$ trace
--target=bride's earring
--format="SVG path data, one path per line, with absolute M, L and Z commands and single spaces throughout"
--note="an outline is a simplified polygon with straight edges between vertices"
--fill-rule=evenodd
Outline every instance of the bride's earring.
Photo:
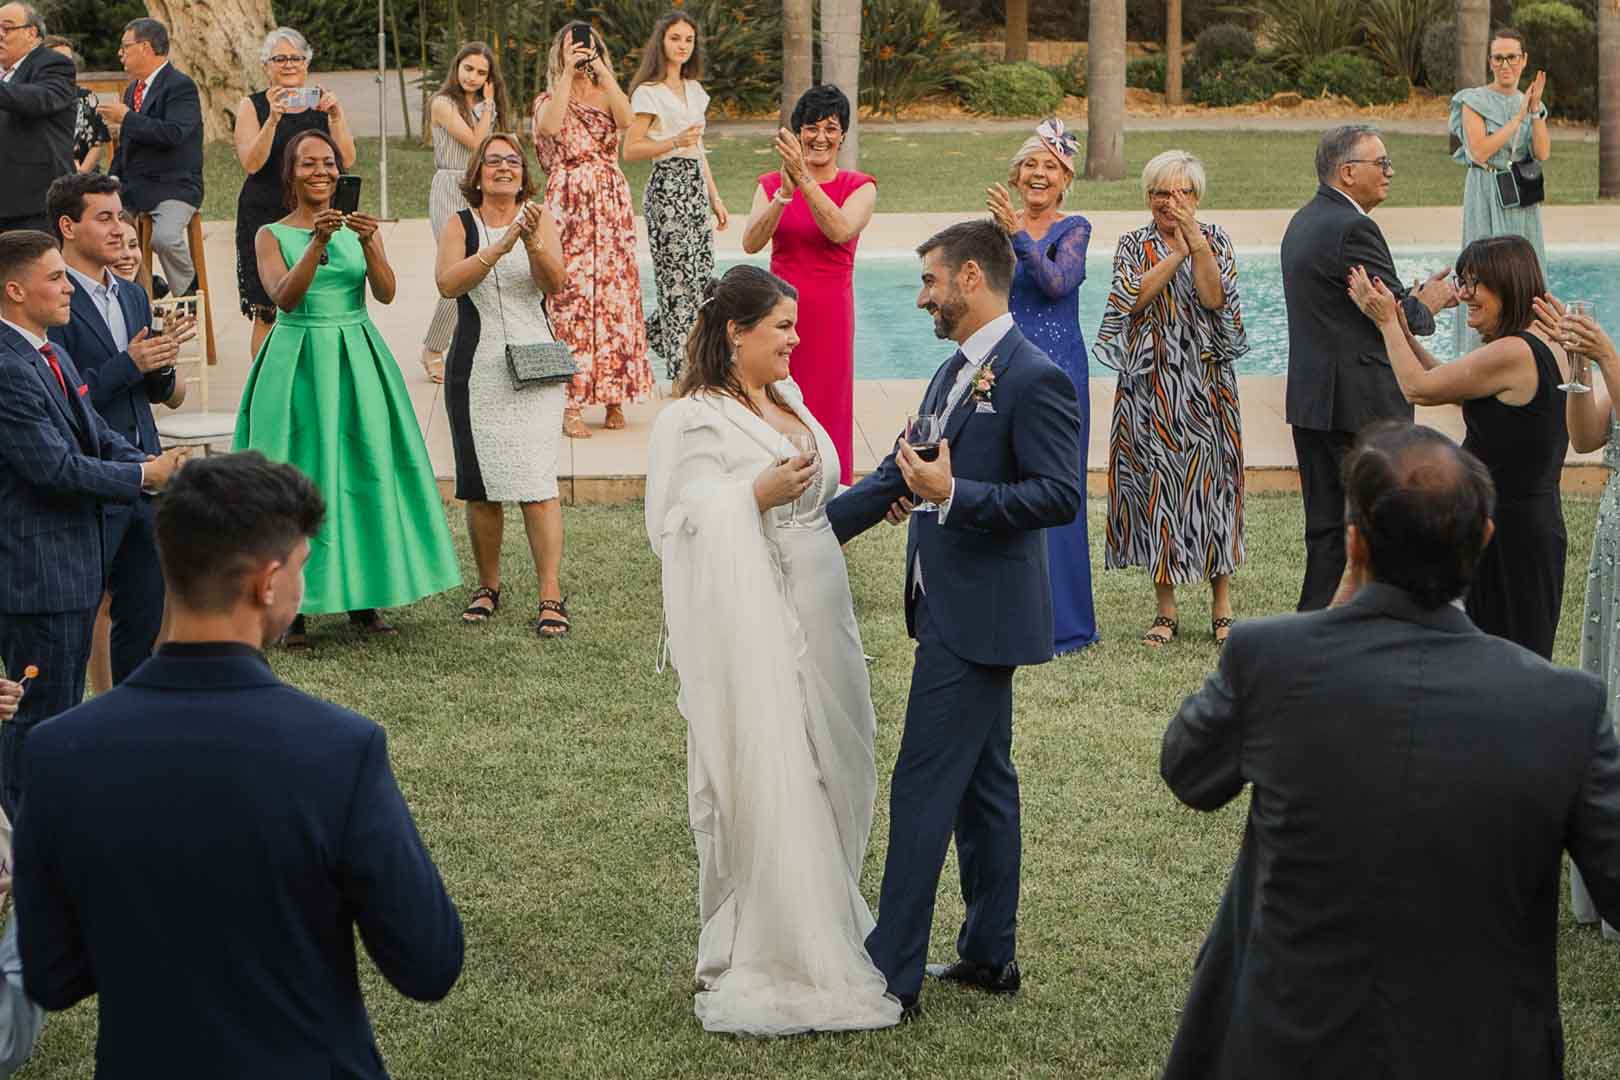
M 729 364 L 734 367 L 738 363 L 739 342 L 736 338 L 731 341 L 731 351 L 729 359 Z

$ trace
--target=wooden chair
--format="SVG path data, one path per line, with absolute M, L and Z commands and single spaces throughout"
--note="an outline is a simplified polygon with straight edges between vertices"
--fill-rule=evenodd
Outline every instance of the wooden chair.
M 217 365 L 217 352 L 211 315 L 202 217 L 200 210 L 193 214 L 187 228 L 187 242 L 196 275 L 196 297 L 202 316 L 199 320 L 199 340 L 203 342 L 207 365 Z M 152 246 L 153 221 L 149 213 L 138 213 L 136 217 L 138 237 L 142 255 L 138 283 L 151 295 L 154 252 Z
M 190 297 L 169 297 L 152 303 L 154 324 L 161 318 L 165 322 L 194 313 L 198 319 L 197 336 L 190 345 L 183 346 L 175 364 L 177 374 L 186 388 L 186 402 L 178 412 L 159 407 L 155 417 L 160 439 L 165 446 L 202 446 L 206 455 L 216 443 L 230 441 L 234 436 L 236 417 L 234 412 L 210 411 L 209 374 L 210 359 L 204 342 L 212 338 L 207 294 L 200 292 Z

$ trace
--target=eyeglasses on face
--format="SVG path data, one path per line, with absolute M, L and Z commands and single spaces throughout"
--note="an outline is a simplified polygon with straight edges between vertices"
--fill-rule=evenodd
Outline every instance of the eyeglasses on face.
M 1516 63 L 1524 59 L 1525 54 L 1521 53 L 1514 54 L 1491 54 L 1489 58 L 1492 65 L 1507 65 Z
M 504 166 L 516 169 L 520 169 L 524 163 L 522 157 L 515 155 L 486 155 L 482 160 L 482 164 L 487 167 L 494 168 Z
M 12 32 L 24 29 L 32 28 L 32 25 L 25 23 L 21 24 L 0 22 L 0 37 L 8 36 Z
M 810 139 L 820 136 L 829 139 L 836 139 L 843 133 L 841 128 L 836 122 L 818 125 L 808 125 L 801 127 L 799 132 L 801 139 Z
M 117 50 L 118 55 L 122 55 L 145 43 L 139 40 L 127 40 L 121 42 Z
M 307 57 L 297 54 L 280 54 L 269 57 L 268 63 L 282 65 L 300 64 L 306 61 Z
M 1367 164 L 1375 165 L 1384 175 L 1392 175 L 1394 168 L 1393 160 L 1387 155 L 1376 159 L 1349 159 L 1343 163 L 1348 165 Z
M 1193 197 L 1196 193 L 1195 189 L 1189 187 L 1176 189 L 1151 189 L 1147 192 L 1151 201 L 1170 201 L 1178 197 L 1187 198 Z

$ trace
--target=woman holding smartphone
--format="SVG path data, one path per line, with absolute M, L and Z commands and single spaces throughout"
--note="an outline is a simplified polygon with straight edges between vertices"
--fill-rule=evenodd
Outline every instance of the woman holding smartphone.
M 242 315 L 253 321 L 250 348 L 255 356 L 276 320 L 276 307 L 259 278 L 255 245 L 258 230 L 285 215 L 280 168 L 288 144 L 299 134 L 314 129 L 330 136 L 340 153 L 339 170 L 351 169 L 356 158 L 355 141 L 335 95 L 307 84 L 313 49 L 301 33 L 288 27 L 277 27 L 261 43 L 260 57 L 270 86 L 241 100 L 235 110 L 234 142 L 238 158 L 248 175 L 239 194 L 236 217 L 237 270 Z

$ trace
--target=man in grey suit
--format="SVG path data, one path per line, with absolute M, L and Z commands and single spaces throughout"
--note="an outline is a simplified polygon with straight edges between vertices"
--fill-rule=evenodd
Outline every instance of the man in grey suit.
M 1327 1078 L 1552 1080 L 1564 1074 L 1556 958 L 1562 851 L 1569 850 L 1606 919 L 1620 918 L 1620 754 L 1598 678 L 1553 666 L 1520 646 L 1479 632 L 1457 604 L 1491 535 L 1492 488 L 1483 466 L 1434 430 L 1392 420 L 1367 429 L 1345 462 L 1348 574 L 1332 609 L 1238 624 L 1204 689 L 1186 700 L 1164 736 L 1160 772 L 1180 800 L 1197 809 L 1216 811 L 1252 783 L 1248 823 L 1228 888 L 1197 962 L 1166 1080 L 1322 1080 Z

